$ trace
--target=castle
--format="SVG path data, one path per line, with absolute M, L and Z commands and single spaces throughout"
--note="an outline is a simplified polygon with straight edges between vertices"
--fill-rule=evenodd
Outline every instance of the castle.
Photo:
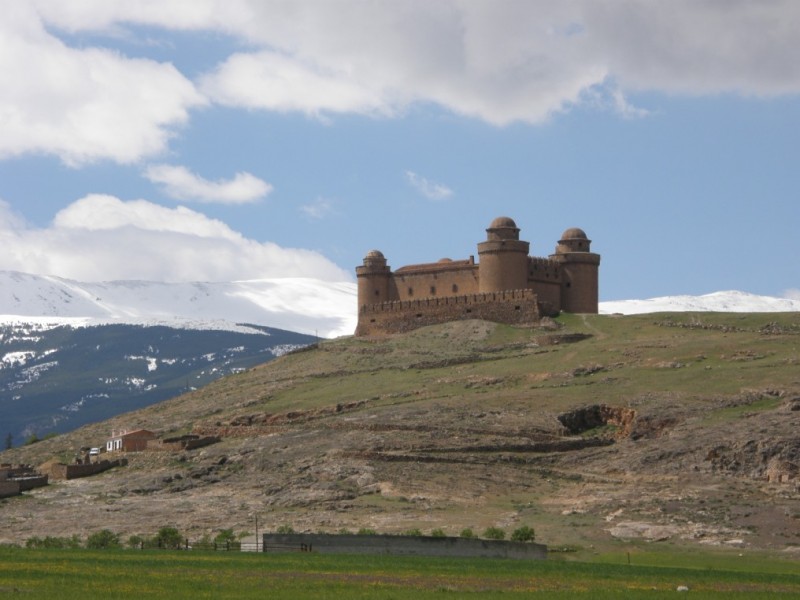
M 358 285 L 358 322 L 355 335 L 362 336 L 409 331 L 422 326 L 450 321 L 475 318 L 510 324 L 534 324 L 544 315 L 553 316 L 561 311 L 573 313 L 598 313 L 598 275 L 600 255 L 590 252 L 591 241 L 582 229 L 568 228 L 562 235 L 553 254 L 546 258 L 529 256 L 529 242 L 519 239 L 519 229 L 510 217 L 497 217 L 487 229 L 487 239 L 477 244 L 479 260 L 477 265 L 473 256 L 463 260 L 442 259 L 438 262 L 405 266 L 393 272 L 379 250 L 371 250 L 356 269 Z

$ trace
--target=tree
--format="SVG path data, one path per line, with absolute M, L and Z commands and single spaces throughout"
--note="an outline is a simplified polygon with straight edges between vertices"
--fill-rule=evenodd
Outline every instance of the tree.
M 526 525 L 513 531 L 510 539 L 513 541 L 524 542 L 529 542 L 535 540 L 535 534 L 534 529 Z
M 6 437 L 5 440 L 5 449 L 7 450 L 12 448 L 13 446 L 13 434 L 9 432 Z
M 162 527 L 156 536 L 155 540 L 159 548 L 176 549 L 181 549 L 183 542 L 183 537 L 177 529 L 173 527 Z
M 103 529 L 90 535 L 86 541 L 86 548 L 95 549 L 102 549 L 117 548 L 121 547 L 120 538 L 119 534 L 113 532 L 107 529 Z

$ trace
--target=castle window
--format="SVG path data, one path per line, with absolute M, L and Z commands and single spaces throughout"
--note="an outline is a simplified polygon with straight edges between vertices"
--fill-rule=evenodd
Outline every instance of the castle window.
M 431 286 L 430 289 L 430 293 L 431 295 L 435 295 L 436 294 L 436 290 L 435 286 Z
M 452 287 L 452 291 L 453 293 L 457 293 L 458 291 L 458 286 L 457 284 L 453 284 Z
M 567 282 L 566 285 L 567 288 L 570 288 L 571 286 L 571 282 Z
M 409 296 L 413 296 L 413 288 L 409 287 L 408 290 L 408 294 Z
M 375 290 L 374 292 L 375 296 L 379 296 L 380 294 L 379 290 Z

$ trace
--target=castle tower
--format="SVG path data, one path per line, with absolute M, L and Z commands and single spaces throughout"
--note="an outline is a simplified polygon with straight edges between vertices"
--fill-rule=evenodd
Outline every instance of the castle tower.
M 367 305 L 389 301 L 389 286 L 391 271 L 383 254 L 377 250 L 370 250 L 363 260 L 363 266 L 356 267 L 358 294 L 358 307 Z
M 584 231 L 578 228 L 570 228 L 563 233 L 556 247 L 555 254 L 550 256 L 550 259 L 558 261 L 561 266 L 562 279 L 561 290 L 561 309 L 566 312 L 573 313 L 598 313 L 598 279 L 600 255 L 590 252 L 590 246 L 591 242 Z
M 529 246 L 528 242 L 519 240 L 519 229 L 511 218 L 505 217 L 499 217 L 494 219 L 487 230 L 487 240 L 478 244 L 479 264 L 479 292 L 490 292 L 525 289 L 527 285 L 527 270 Z

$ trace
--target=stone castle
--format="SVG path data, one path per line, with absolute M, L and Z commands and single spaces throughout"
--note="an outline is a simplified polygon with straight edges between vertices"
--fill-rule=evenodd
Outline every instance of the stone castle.
M 600 256 L 590 251 L 591 242 L 582 229 L 568 228 L 562 235 L 553 254 L 546 258 L 529 256 L 529 242 L 519 239 L 519 229 L 511 218 L 499 217 L 488 226 L 486 240 L 477 244 L 479 260 L 477 265 L 473 256 L 463 260 L 443 259 L 434 263 L 411 265 L 392 271 L 382 253 L 377 250 L 370 251 L 356 270 L 358 285 L 358 321 L 355 336 L 365 336 L 404 332 L 423 326 L 450 321 L 475 318 L 510 324 L 535 324 L 544 316 L 554 316 L 561 311 L 573 313 L 598 313 L 598 275 Z

